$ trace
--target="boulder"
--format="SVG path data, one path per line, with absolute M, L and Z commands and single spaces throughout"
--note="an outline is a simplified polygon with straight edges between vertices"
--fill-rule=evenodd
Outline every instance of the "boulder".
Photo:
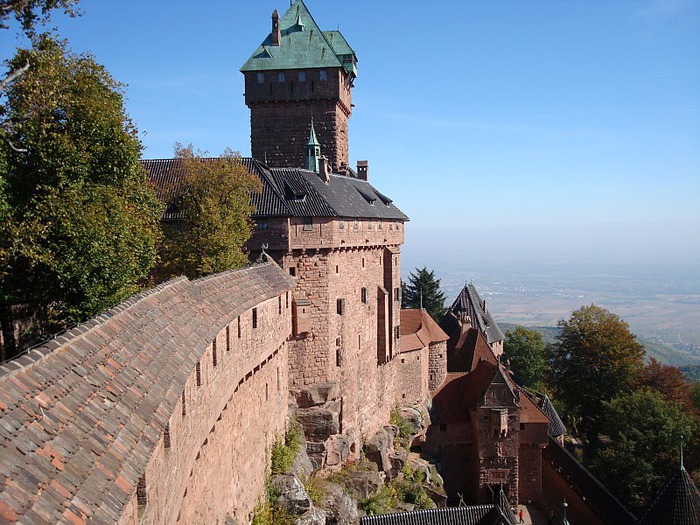
M 424 428 L 423 421 L 423 417 L 420 411 L 415 408 L 411 407 L 401 407 L 399 411 L 400 417 L 411 425 L 411 434 L 415 435 L 423 432 Z
M 306 441 L 306 448 L 307 454 L 312 464 L 314 470 L 319 470 L 325 468 L 326 450 L 326 446 L 324 442 L 316 442 Z
M 391 480 L 397 477 L 403 468 L 407 461 L 408 457 L 408 451 L 404 449 L 397 449 L 391 450 L 388 454 L 389 462 L 390 460 L 391 467 L 387 475 Z
M 312 503 L 310 498 L 303 485 L 298 478 L 292 475 L 279 475 L 272 477 L 271 482 L 273 486 L 280 494 L 278 498 L 278 505 L 296 514 L 302 514 L 311 509 Z
M 326 403 L 324 406 L 316 406 L 297 410 L 297 419 L 304 429 L 304 434 L 308 440 L 316 442 L 324 442 L 331 436 L 339 433 L 340 425 L 339 419 L 340 409 L 340 401 Z
M 306 479 L 314 472 L 314 466 L 307 452 L 307 446 L 302 446 L 297 454 L 291 467 L 289 473 L 300 479 Z
M 393 442 L 393 436 L 383 428 L 376 433 L 363 444 L 363 451 L 367 460 L 375 463 L 382 472 L 389 472 L 391 468 L 391 464 L 389 460 L 388 453 L 390 446 L 390 442 Z
M 430 483 L 431 477 L 431 467 L 430 463 L 424 460 L 414 456 L 409 456 L 409 457 L 406 463 L 411 470 L 422 473 L 423 475 L 423 480 Z
M 295 525 L 324 525 L 327 523 L 327 519 L 326 512 L 322 509 L 312 506 L 308 511 L 299 516 L 295 522 Z
M 377 493 L 384 483 L 379 473 L 374 471 L 353 471 L 348 473 L 344 481 L 346 489 L 354 497 L 359 500 L 365 499 Z
M 334 435 L 326 443 L 326 466 L 336 466 L 346 461 L 349 456 L 351 441 L 349 436 L 345 435 Z
M 337 399 L 339 394 L 339 388 L 337 382 L 326 382 L 314 384 L 303 389 L 293 392 L 298 408 L 308 408 L 323 405 L 328 402 Z
M 359 520 L 357 505 L 355 501 L 351 498 L 339 484 L 331 482 L 323 482 L 322 487 L 325 494 L 323 499 L 322 506 L 326 512 L 326 525 L 355 525 Z

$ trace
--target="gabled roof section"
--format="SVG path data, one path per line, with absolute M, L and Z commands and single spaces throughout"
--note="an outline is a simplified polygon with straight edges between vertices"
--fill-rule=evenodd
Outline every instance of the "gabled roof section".
M 472 325 L 485 335 L 489 344 L 503 340 L 504 336 L 502 332 L 486 307 L 486 303 L 481 299 L 473 284 L 470 283 L 464 287 L 450 309 L 458 319 L 467 317 L 470 317 Z
M 425 310 L 415 309 L 401 309 L 400 344 L 400 351 L 403 352 L 417 350 L 427 347 L 433 343 L 443 342 L 450 339 Z
M 253 193 L 251 199 L 255 209 L 253 217 L 298 217 L 302 216 L 376 219 L 408 221 L 408 217 L 384 196 L 380 197 L 374 187 L 366 181 L 346 176 L 332 174 L 328 182 L 324 182 L 315 172 L 296 168 L 269 168 L 264 164 L 251 158 L 240 158 L 241 163 L 262 181 L 262 191 Z M 174 204 L 184 187 L 185 173 L 178 159 L 141 160 L 142 165 L 146 170 L 148 179 L 155 188 L 160 199 L 169 204 L 162 220 L 182 220 L 183 217 Z M 217 162 L 216 158 L 202 160 L 208 162 Z M 375 201 L 372 205 L 369 200 Z
M 343 62 L 335 48 L 341 51 L 340 56 L 345 55 L 348 49 L 354 57 L 352 50 L 339 32 L 328 32 L 329 35 L 321 31 L 302 0 L 296 0 L 280 20 L 281 39 L 278 45 L 272 46 L 272 35 L 269 34 L 240 70 L 244 72 L 253 71 L 296 69 L 338 68 L 343 67 Z M 330 33 L 334 33 L 332 39 L 334 46 L 329 39 Z
M 692 479 L 685 469 L 681 467 L 659 493 L 647 511 L 639 521 L 640 525 L 662 524 L 675 525 L 700 525 L 700 494 L 694 484 Z

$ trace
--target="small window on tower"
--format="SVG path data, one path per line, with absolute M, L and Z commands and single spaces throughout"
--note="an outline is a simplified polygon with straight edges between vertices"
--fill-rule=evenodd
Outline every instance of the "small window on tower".
M 257 83 L 259 84 L 263 84 L 265 81 L 265 74 L 262 72 L 258 72 L 256 75 Z
M 327 81 L 328 79 L 328 74 L 327 70 L 323 69 L 322 68 L 319 72 L 319 79 L 322 81 Z
M 277 75 L 277 81 L 278 83 L 282 83 L 285 82 L 285 73 L 283 72 L 278 72 Z
M 298 74 L 298 81 L 301 82 L 305 82 L 306 80 L 306 72 L 304 71 L 299 71 Z

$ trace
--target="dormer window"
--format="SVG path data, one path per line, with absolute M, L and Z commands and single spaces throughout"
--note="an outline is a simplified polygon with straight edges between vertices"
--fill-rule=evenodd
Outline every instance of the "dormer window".
M 327 81 L 328 79 L 328 74 L 327 70 L 323 69 L 322 68 L 319 72 L 319 79 L 322 81 Z
M 285 81 L 285 73 L 283 72 L 278 72 L 277 75 L 277 82 L 280 83 L 284 83 Z
M 298 74 L 298 81 L 301 82 L 305 82 L 306 80 L 306 72 L 304 71 L 299 71 Z
M 263 84 L 265 81 L 265 74 L 262 72 L 258 72 L 256 75 L 256 79 L 258 84 Z

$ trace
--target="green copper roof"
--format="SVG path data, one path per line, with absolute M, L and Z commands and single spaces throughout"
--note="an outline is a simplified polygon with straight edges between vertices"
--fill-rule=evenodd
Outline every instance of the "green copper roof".
M 355 65 L 356 59 L 353 51 L 339 31 L 321 31 L 302 0 L 295 0 L 293 4 L 280 20 L 281 37 L 279 46 L 272 46 L 272 35 L 268 34 L 264 41 L 255 51 L 241 69 L 242 72 L 255 71 L 295 69 L 332 68 L 344 67 L 348 72 L 355 74 Z
M 314 126 L 313 119 L 311 121 L 310 134 L 309 139 L 307 143 L 307 146 L 320 146 L 320 144 L 317 138 L 317 137 Z

